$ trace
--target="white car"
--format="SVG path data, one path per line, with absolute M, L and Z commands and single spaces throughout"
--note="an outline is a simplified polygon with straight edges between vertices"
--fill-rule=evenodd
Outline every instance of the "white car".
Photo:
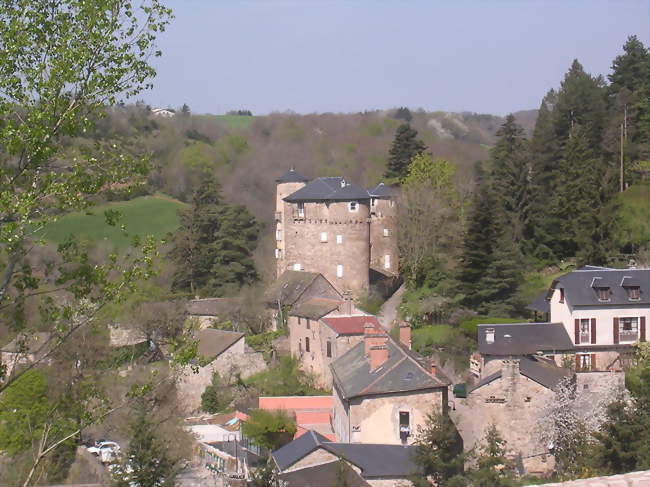
M 109 441 L 104 441 L 98 442 L 95 446 L 86 448 L 92 454 L 99 456 L 101 463 L 109 463 L 115 461 L 120 451 L 120 447 L 117 443 Z

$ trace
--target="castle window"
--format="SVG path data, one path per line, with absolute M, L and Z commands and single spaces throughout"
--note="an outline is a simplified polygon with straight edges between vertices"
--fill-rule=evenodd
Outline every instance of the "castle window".
M 327 232 L 321 232 L 320 235 L 320 242 L 326 243 L 328 240 L 328 236 Z
M 343 266 L 342 264 L 338 264 L 336 267 L 336 276 L 339 278 L 343 277 Z
M 388 237 L 390 233 L 388 228 L 384 228 L 383 231 L 383 235 L 384 237 Z
M 390 259 L 390 255 L 388 254 L 387 253 L 384 257 L 384 265 L 385 269 L 390 269 L 391 264 Z
M 348 206 L 349 212 L 357 212 L 358 210 L 358 202 L 356 201 L 352 201 L 348 203 Z
M 280 259 L 281 257 L 281 249 L 276 248 L 275 251 L 275 255 L 276 259 Z
M 297 204 L 298 216 L 300 218 L 304 218 L 305 216 L 305 208 L 304 203 L 301 203 L 301 202 Z
M 305 350 L 306 352 L 310 352 L 310 341 L 309 337 L 305 337 Z
M 331 341 L 327 341 L 326 346 L 326 354 L 327 358 L 331 358 L 332 356 L 332 345 Z
M 276 230 L 276 241 L 281 241 L 282 239 L 282 234 L 281 230 Z
M 343 239 L 342 235 L 336 235 L 336 242 L 337 244 L 341 244 L 343 243 Z
M 296 271 L 301 271 L 301 264 L 299 263 L 294 263 L 293 266 L 293 270 Z

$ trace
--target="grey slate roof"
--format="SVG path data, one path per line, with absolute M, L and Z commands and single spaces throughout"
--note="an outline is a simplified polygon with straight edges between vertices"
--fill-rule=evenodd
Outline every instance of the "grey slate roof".
M 197 299 L 188 301 L 186 305 L 186 310 L 188 314 L 195 316 L 217 316 L 226 312 L 232 311 L 237 306 L 241 303 L 241 299 L 237 298 L 208 298 L 204 299 Z
M 568 369 L 558 367 L 549 361 L 539 357 L 522 357 L 520 360 L 520 374 L 532 380 L 549 389 L 553 389 L 564 379 L 574 374 Z M 500 370 L 481 379 L 480 382 L 470 389 L 469 393 L 502 377 L 502 371 Z
M 360 468 L 362 477 L 366 479 L 381 477 L 392 477 L 405 478 L 417 472 L 417 467 L 414 461 L 415 446 L 356 443 L 341 443 L 331 442 L 321 435 L 311 430 L 273 453 L 273 458 L 281 471 L 286 469 L 317 449 L 322 448 L 339 457 L 344 459 Z
M 322 177 L 313 180 L 304 187 L 284 198 L 285 201 L 292 202 L 317 201 L 350 201 L 367 199 L 371 198 L 369 192 L 356 184 L 348 182 L 343 177 Z
M 297 172 L 292 168 L 285 173 L 285 174 L 275 180 L 278 183 L 305 182 L 309 182 L 309 179 Z
M 386 185 L 382 182 L 380 183 L 374 188 L 369 191 L 370 196 L 376 198 L 389 197 L 398 196 L 398 189 L 395 187 Z
M 311 298 L 292 307 L 289 313 L 292 316 L 297 316 L 317 320 L 326 315 L 330 312 L 338 308 L 344 302 L 341 301 L 323 298 Z
M 506 356 L 534 354 L 539 351 L 564 351 L 574 349 L 574 344 L 562 323 L 517 323 L 515 324 L 480 324 L 477 331 L 478 347 L 480 353 L 484 355 Z M 494 342 L 488 344 L 486 340 L 486 329 L 494 329 Z
M 291 306 L 299 299 L 302 294 L 320 274 L 310 272 L 286 270 L 268 290 L 265 295 L 266 301 L 275 304 L 279 298 L 283 305 Z
M 217 357 L 237 342 L 244 337 L 244 333 L 207 328 L 197 332 L 198 350 L 199 355 L 207 359 L 211 359 Z
M 554 289 L 565 288 L 565 297 L 572 306 L 600 306 L 642 304 L 650 304 L 650 269 L 615 269 L 586 266 L 562 276 L 553 282 L 549 291 L 549 296 Z M 610 301 L 600 301 L 594 287 L 609 287 L 611 291 Z M 624 284 L 628 286 L 639 286 L 641 291 L 640 300 L 630 300 Z
M 365 354 L 365 345 L 362 341 L 331 364 L 334 381 L 343 397 L 349 399 L 354 397 L 378 394 L 414 391 L 445 387 L 449 385 L 448 379 L 440 371 L 435 378 L 428 372 L 427 361 L 388 336 L 387 346 L 389 353 L 388 360 L 374 371 L 370 370 L 369 362 Z
M 370 487 L 370 485 L 361 478 L 346 462 L 342 462 L 342 466 L 340 467 L 341 461 L 331 462 L 285 473 L 279 475 L 280 479 L 287 483 L 287 487 L 330 487 L 336 484 L 339 468 L 342 468 L 346 484 L 350 487 Z

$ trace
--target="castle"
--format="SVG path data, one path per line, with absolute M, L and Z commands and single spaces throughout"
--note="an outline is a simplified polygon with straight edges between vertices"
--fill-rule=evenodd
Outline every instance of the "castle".
M 292 169 L 276 180 L 276 243 L 277 277 L 287 270 L 321 273 L 341 293 L 351 292 L 357 296 L 368 291 L 373 273 L 384 277 L 398 275 L 398 254 L 396 228 L 396 190 L 381 183 L 372 190 L 367 190 L 340 177 L 320 177 L 311 181 Z

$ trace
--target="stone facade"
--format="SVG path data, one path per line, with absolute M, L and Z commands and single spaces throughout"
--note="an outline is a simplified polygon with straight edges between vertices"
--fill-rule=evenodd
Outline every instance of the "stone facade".
M 397 236 L 397 218 L 396 211 L 397 207 L 395 198 L 383 197 L 385 198 L 371 198 L 370 203 L 370 212 L 371 216 L 370 225 L 370 267 L 382 273 L 393 275 L 397 275 L 399 267 Z

